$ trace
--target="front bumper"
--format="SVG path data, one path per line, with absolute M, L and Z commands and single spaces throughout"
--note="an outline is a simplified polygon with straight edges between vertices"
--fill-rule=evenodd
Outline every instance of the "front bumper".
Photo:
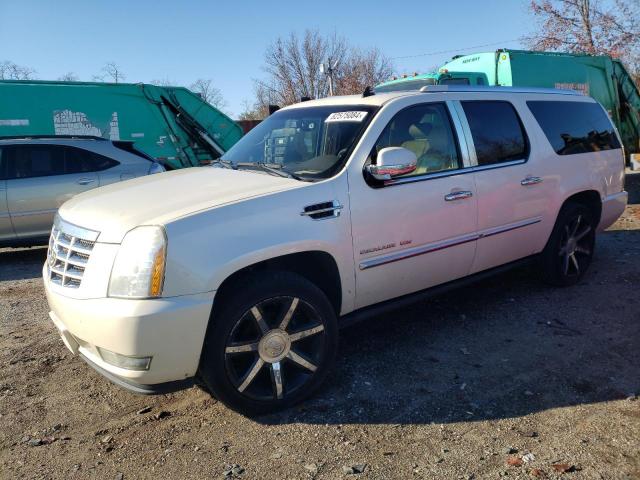
M 88 299 L 84 300 L 67 297 L 59 293 L 59 289 L 52 289 L 45 274 L 45 290 L 50 309 L 50 317 L 60 334 L 64 343 L 71 352 L 79 355 L 100 373 L 121 386 L 140 393 L 153 393 L 188 384 L 189 380 L 196 374 L 213 300 L 214 292 L 176 297 L 140 300 L 109 298 Z M 107 363 L 100 354 L 98 348 L 129 357 L 152 357 L 148 370 L 130 370 Z

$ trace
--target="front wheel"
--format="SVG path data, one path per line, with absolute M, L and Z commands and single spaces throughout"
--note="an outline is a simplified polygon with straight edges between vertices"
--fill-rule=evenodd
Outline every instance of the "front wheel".
M 569 286 L 578 283 L 586 272 L 592 260 L 595 244 L 595 235 L 596 225 L 592 211 L 583 204 L 575 203 L 567 203 L 561 210 L 549 240 L 542 255 L 542 270 L 543 278 L 549 283 L 556 286 Z
M 337 320 L 330 302 L 321 290 L 305 278 L 289 272 L 261 273 L 245 282 L 236 284 L 230 298 L 221 299 L 222 304 L 212 317 L 205 341 L 200 367 L 200 375 L 211 392 L 228 406 L 242 413 L 251 415 L 265 413 L 288 407 L 311 395 L 326 377 L 337 350 Z

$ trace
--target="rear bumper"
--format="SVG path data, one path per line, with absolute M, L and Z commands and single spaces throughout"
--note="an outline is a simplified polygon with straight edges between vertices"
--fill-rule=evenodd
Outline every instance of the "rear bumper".
M 628 201 L 628 194 L 626 191 L 622 191 L 615 194 L 609 195 L 604 198 L 602 204 L 601 220 L 598 226 L 598 231 L 603 231 L 614 223 L 623 213 Z
M 45 276 L 45 289 L 50 309 L 49 315 L 67 348 L 73 353 L 79 355 L 96 370 L 115 383 L 138 393 L 158 393 L 189 385 L 197 370 L 213 300 L 213 292 L 202 294 L 147 300 L 137 300 L 105 298 L 83 300 L 66 297 L 51 289 Z M 132 357 L 152 357 L 146 370 L 127 369 L 107 362 L 101 349 L 123 356 Z

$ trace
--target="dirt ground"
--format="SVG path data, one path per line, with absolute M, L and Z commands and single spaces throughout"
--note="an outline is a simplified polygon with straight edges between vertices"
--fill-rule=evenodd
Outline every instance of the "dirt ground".
M 0 478 L 89 478 L 112 479 L 155 478 L 328 479 L 471 479 L 498 478 L 640 479 L 640 312 L 640 174 L 627 176 L 632 203 L 621 220 L 599 237 L 596 258 L 583 283 L 568 289 L 552 289 L 536 281 L 529 269 L 522 269 L 344 330 L 334 374 L 317 396 L 291 411 L 251 420 L 232 412 L 197 387 L 173 394 L 149 397 L 132 394 L 114 386 L 66 350 L 49 319 L 39 271 L 45 256 L 45 248 L 0 250 Z

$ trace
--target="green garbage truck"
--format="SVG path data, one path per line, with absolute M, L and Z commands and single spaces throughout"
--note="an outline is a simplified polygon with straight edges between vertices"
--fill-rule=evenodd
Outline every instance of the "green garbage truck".
M 640 92 L 621 62 L 610 57 L 550 52 L 543 52 L 501 49 L 496 51 L 454 57 L 436 72 L 421 75 L 407 76 L 389 81 L 375 87 L 377 92 L 397 90 L 418 89 L 426 85 L 459 84 L 469 85 L 533 87 L 571 89 L 580 91 L 591 96 L 603 105 L 617 126 L 627 153 L 632 154 L 640 154 Z
M 164 87 L 147 84 L 45 81 L 18 81 L 2 80 L 0 84 L 0 137 L 16 137 L 42 135 L 95 136 L 116 140 L 134 141 L 136 148 L 156 159 L 171 169 L 201 165 L 219 157 L 239 140 L 243 134 L 241 127 L 224 114 L 185 87 Z

